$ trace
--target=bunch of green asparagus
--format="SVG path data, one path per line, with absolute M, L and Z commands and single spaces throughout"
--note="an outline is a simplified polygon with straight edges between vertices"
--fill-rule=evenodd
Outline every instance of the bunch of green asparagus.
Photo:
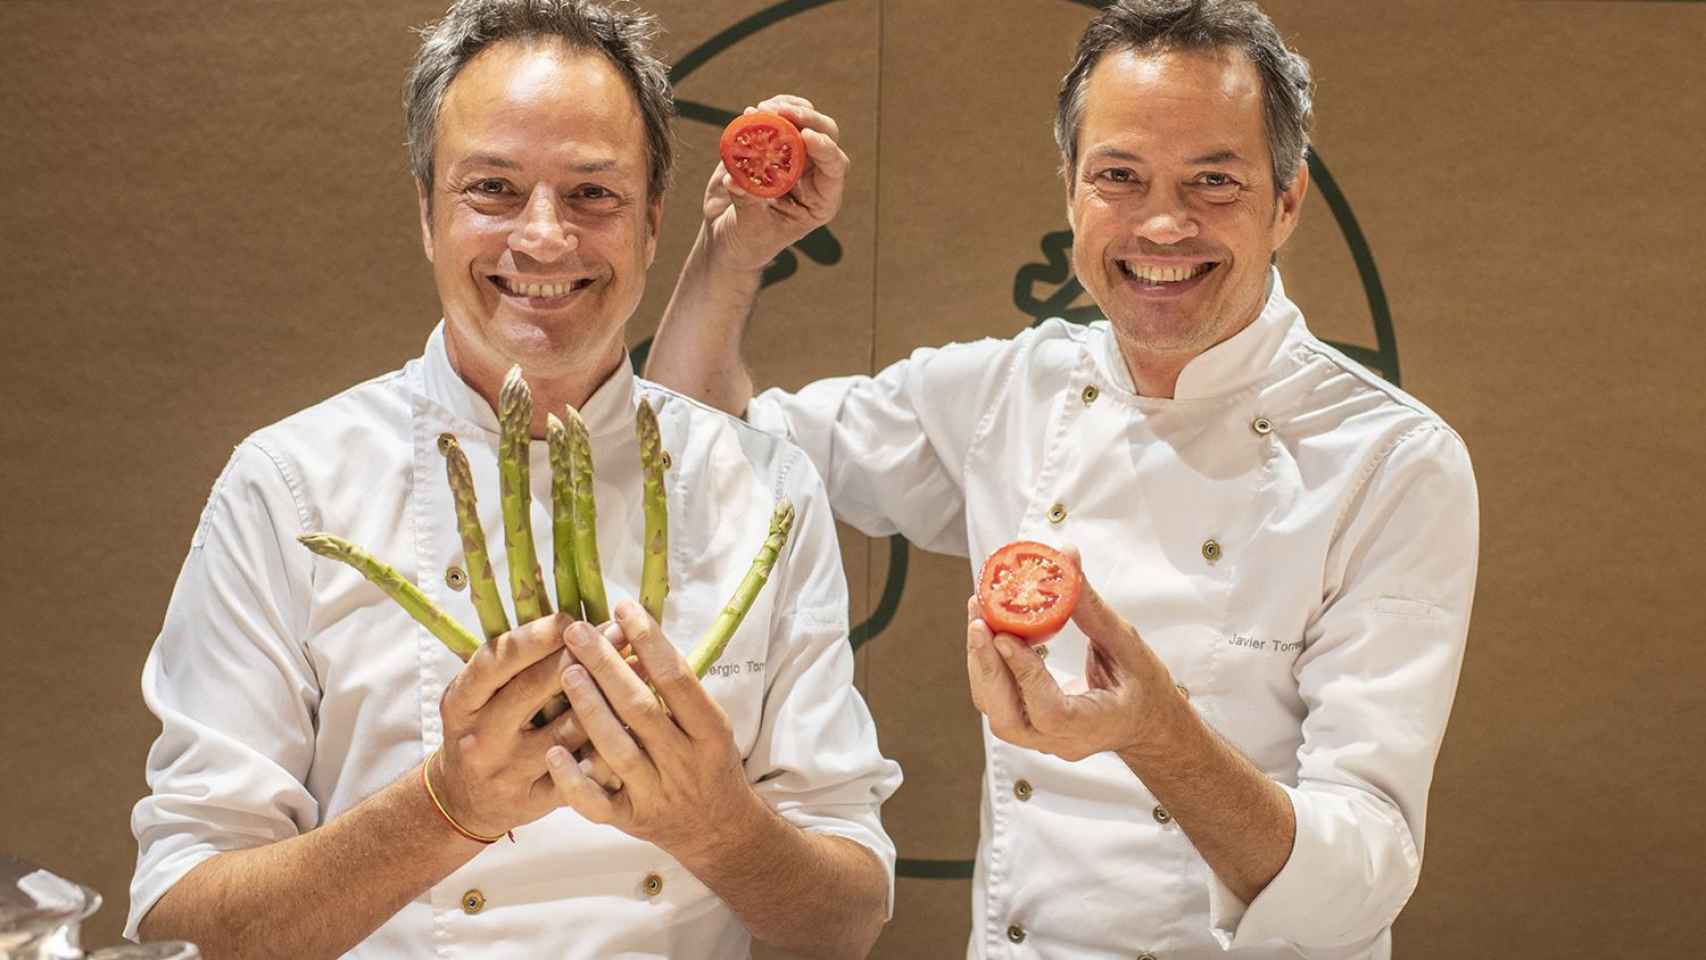
M 573 407 L 565 406 L 566 421 L 547 415 L 547 436 L 552 474 L 554 571 L 558 609 L 598 625 L 611 619 L 598 555 L 592 458 L 587 427 Z M 529 446 L 533 407 L 531 393 L 518 366 L 511 368 L 500 391 L 499 478 L 511 595 L 518 624 L 552 614 L 530 526 Z M 456 510 L 470 592 L 486 641 L 511 629 L 488 556 L 468 460 L 452 434 L 438 438 Z M 349 564 L 378 587 L 465 662 L 483 642 L 394 569 L 347 540 L 323 531 L 298 537 L 311 552 Z M 661 627 L 668 589 L 668 528 L 663 455 L 657 418 L 643 398 L 635 412 L 643 474 L 645 528 L 640 603 Z M 733 596 L 687 658 L 696 676 L 702 678 L 720 656 L 762 588 L 792 527 L 794 507 L 782 498 L 773 511 L 767 537 Z M 568 709 L 567 700 L 559 693 L 534 718 L 536 724 L 547 723 Z

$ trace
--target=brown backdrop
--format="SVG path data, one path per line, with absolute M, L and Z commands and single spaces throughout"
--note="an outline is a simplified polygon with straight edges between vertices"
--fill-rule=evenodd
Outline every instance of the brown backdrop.
M 1468 657 L 1436 782 L 1423 883 L 1397 925 L 1398 956 L 1683 957 L 1700 953 L 1706 777 L 1692 756 L 1706 730 L 1698 486 L 1706 408 L 1696 387 L 1706 199 L 1699 154 L 1706 117 L 1706 5 L 1681 2 L 1269 2 L 1270 12 L 1317 68 L 1320 178 L 1282 269 L 1319 334 L 1372 350 L 1465 435 L 1476 461 L 1484 517 L 1482 565 Z M 230 448 L 246 433 L 417 354 L 437 313 L 401 149 L 400 86 L 418 25 L 442 10 L 440 0 L 219 4 L 166 0 L 8 0 L 0 5 L 0 263 L 6 414 L 0 421 L 4 667 L 0 669 L 0 847 L 96 887 L 109 898 L 86 943 L 116 939 L 135 850 L 126 823 L 156 724 L 141 705 L 136 683 L 203 500 Z M 787 3 L 656 0 L 688 115 L 677 132 L 685 153 L 650 289 L 630 333 L 637 346 L 649 336 L 692 235 L 720 115 L 783 88 L 810 96 L 839 118 L 855 172 L 833 243 L 795 252 L 795 273 L 768 290 L 751 341 L 757 379 L 786 385 L 885 364 L 921 344 L 1018 331 L 1064 278 L 1015 282 L 1065 220 L 1049 129 L 1052 91 L 1090 7 L 1067 0 L 799 0 Z M 958 648 L 966 563 L 904 550 L 904 577 L 887 543 L 844 537 L 856 621 L 867 621 L 858 678 L 909 780 L 886 811 L 909 872 L 878 957 L 958 957 L 968 924 L 968 881 L 950 878 L 974 852 L 980 748 Z M 1336 184 L 1345 209 L 1331 210 L 1321 180 Z

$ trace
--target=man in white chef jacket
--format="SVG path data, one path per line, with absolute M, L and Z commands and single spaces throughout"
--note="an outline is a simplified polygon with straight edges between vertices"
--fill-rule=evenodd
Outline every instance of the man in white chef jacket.
M 965 640 L 971 691 L 986 720 L 982 816 L 968 957 L 1388 958 L 1391 924 L 1418 882 L 1428 790 L 1463 656 L 1477 557 L 1477 500 L 1462 440 L 1428 408 L 1312 336 L 1270 263 L 1297 224 L 1305 192 L 1312 89 L 1309 69 L 1254 4 L 1232 0 L 1121 0 L 1091 23 L 1061 89 L 1057 121 L 1077 277 L 1108 319 L 1085 327 L 1052 320 L 1010 338 L 922 349 L 880 372 L 754 394 L 737 352 L 764 260 L 834 214 L 828 203 L 771 204 L 733 193 L 718 170 L 708 188 L 707 219 L 650 356 L 648 374 L 795 440 L 823 471 L 836 515 L 874 537 L 899 532 L 921 548 L 969 556 L 975 568 L 1003 543 L 1023 537 L 1079 549 L 1086 585 L 1072 623 L 1048 644 L 1048 659 L 1010 637 L 992 636 L 973 600 Z M 763 105 L 812 117 L 804 102 L 781 98 Z
M 206 957 L 747 957 L 753 937 L 814 956 L 865 956 L 892 907 L 893 847 L 879 821 L 880 804 L 900 783 L 899 767 L 879 754 L 870 715 L 852 684 L 845 585 L 826 496 L 812 464 L 795 446 L 633 376 L 622 336 L 652 262 L 669 170 L 672 105 L 664 66 L 650 55 L 647 17 L 575 1 L 461 0 L 424 39 L 405 94 L 424 242 L 445 314 L 418 359 L 255 433 L 239 445 L 211 493 L 143 678 L 144 697 L 163 725 L 147 761 L 150 792 L 132 814 L 140 850 L 126 935 L 196 941 Z M 322 529 L 364 545 L 464 623 L 475 624 L 439 438 L 453 434 L 468 454 L 492 546 L 501 527 L 494 409 L 504 373 L 519 362 L 534 392 L 531 506 L 535 531 L 549 530 L 551 477 L 542 429 L 547 412 L 575 406 L 591 431 L 603 572 L 616 615 L 604 632 L 560 614 L 513 629 L 463 663 L 350 568 L 311 555 L 295 538 Z M 635 412 L 641 402 L 656 408 L 666 455 L 671 587 L 661 631 L 637 605 L 644 523 Z M 765 588 L 710 676 L 696 682 L 681 656 L 709 626 L 749 566 L 778 497 L 791 499 L 799 515 Z M 559 690 L 575 708 L 542 730 L 527 721 Z M 630 641 L 664 704 L 614 652 Z M 838 182 L 838 156 L 823 154 L 816 176 Z M 490 550 L 498 581 L 508 582 L 503 550 Z

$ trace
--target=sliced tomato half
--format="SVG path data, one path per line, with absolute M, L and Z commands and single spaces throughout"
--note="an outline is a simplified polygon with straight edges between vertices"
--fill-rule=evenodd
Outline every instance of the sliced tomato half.
M 1070 617 L 1080 594 L 1081 576 L 1077 566 L 1058 550 L 1035 541 L 1016 541 L 1003 546 L 988 558 L 980 573 L 978 599 L 986 622 L 993 631 L 1013 634 L 1032 644 L 1041 642 L 1062 628 Z
M 786 194 L 805 172 L 809 162 L 803 137 L 793 123 L 778 114 L 759 111 L 736 117 L 725 129 L 720 139 L 719 150 L 722 162 L 740 189 L 755 196 L 772 199 Z

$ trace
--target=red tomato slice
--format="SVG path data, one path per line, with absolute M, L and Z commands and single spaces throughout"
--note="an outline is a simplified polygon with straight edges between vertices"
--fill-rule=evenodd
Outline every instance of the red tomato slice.
M 1081 572 L 1068 557 L 1047 545 L 1031 541 L 1016 541 L 1001 547 L 985 562 L 980 575 L 978 598 L 986 622 L 993 631 L 1013 634 L 1032 644 L 1042 642 L 1066 624 L 1078 599 L 1081 587 Z
M 805 172 L 809 162 L 804 141 L 798 129 L 787 119 L 774 113 L 754 112 L 737 117 L 726 127 L 720 139 L 719 150 L 722 161 L 738 188 L 755 196 L 772 199 L 786 194 Z

